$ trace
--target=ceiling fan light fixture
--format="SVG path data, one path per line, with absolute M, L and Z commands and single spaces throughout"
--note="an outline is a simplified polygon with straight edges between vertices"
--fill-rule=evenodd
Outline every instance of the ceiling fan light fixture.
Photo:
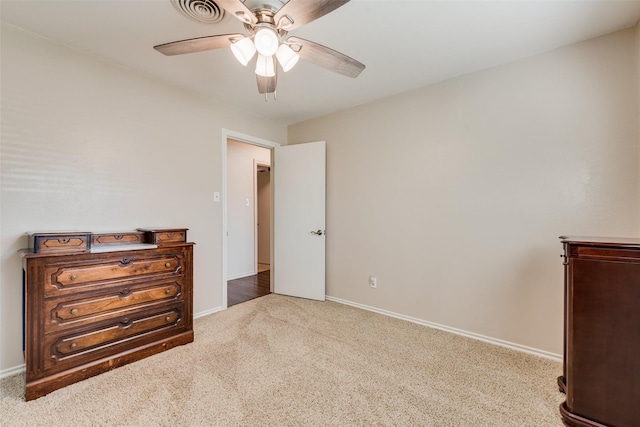
M 281 44 L 276 52 L 276 56 L 279 62 L 282 67 L 284 72 L 291 70 L 296 64 L 300 58 L 298 54 L 292 50 L 289 46 L 285 44 Z
M 255 73 L 261 76 L 266 77 L 271 77 L 275 76 L 275 67 L 274 60 L 273 56 L 266 56 L 259 54 L 256 62 L 256 66 Z
M 273 29 L 267 28 L 261 28 L 255 33 L 254 40 L 255 46 L 257 50 L 261 55 L 269 57 L 275 54 L 278 48 L 279 40 L 277 35 Z
M 253 43 L 249 37 L 244 37 L 238 41 L 231 44 L 230 47 L 234 55 L 239 62 L 244 66 L 246 66 L 256 53 L 256 49 Z
M 320 18 L 349 2 L 348 0 L 170 0 L 173 2 L 188 3 L 193 10 L 204 12 L 205 3 L 215 8 L 217 3 L 231 16 L 244 24 L 245 33 L 222 34 L 198 37 L 152 46 L 157 51 L 168 56 L 178 55 L 230 47 L 237 60 L 245 67 L 258 55 L 255 68 L 258 93 L 263 94 L 275 93 L 278 72 L 291 70 L 301 58 L 318 66 L 347 77 L 355 78 L 365 69 L 365 65 L 346 55 L 314 42 L 295 36 L 288 36 L 290 31 Z

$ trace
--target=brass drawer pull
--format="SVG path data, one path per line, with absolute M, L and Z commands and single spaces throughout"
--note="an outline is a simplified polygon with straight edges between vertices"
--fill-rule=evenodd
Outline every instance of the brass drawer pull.
M 164 293 L 167 295 L 169 295 L 171 292 L 171 290 L 169 289 L 165 289 Z
M 73 315 L 76 315 L 78 313 L 78 309 L 76 308 L 73 309 L 69 312 Z
M 171 263 L 170 262 L 166 262 L 168 263 L 165 263 L 165 267 L 170 268 L 171 267 Z
M 171 320 L 171 316 L 166 316 L 165 319 L 166 322 L 170 322 Z
M 70 348 L 73 349 L 77 347 L 77 343 L 73 342 L 70 344 Z
M 72 280 L 76 280 L 77 279 L 77 275 L 74 274 L 70 276 L 71 281 Z

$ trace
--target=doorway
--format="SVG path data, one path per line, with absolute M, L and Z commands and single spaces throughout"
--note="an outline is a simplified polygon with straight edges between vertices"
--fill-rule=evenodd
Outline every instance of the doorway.
M 254 242 L 254 270 L 251 274 L 227 281 L 227 306 L 230 307 L 271 293 L 271 259 L 270 255 L 271 239 L 270 235 L 271 213 L 271 165 L 264 161 L 265 157 L 264 148 L 256 147 L 245 147 L 245 153 L 240 160 L 246 163 L 252 159 L 254 164 L 252 177 L 253 181 L 253 208 Z M 229 197 L 232 201 L 239 199 L 242 194 L 231 194 L 235 191 L 242 191 L 231 182 L 228 187 Z M 231 146 L 227 153 L 234 159 L 237 147 Z M 262 155 L 262 162 L 252 157 L 256 155 Z M 234 145 L 234 140 L 229 142 Z M 234 174 L 230 174 L 231 179 Z
M 304 143 L 287 146 L 223 129 L 222 158 L 222 240 L 222 266 L 221 270 L 222 288 L 221 310 L 228 308 L 228 278 L 229 262 L 228 249 L 230 237 L 227 181 L 232 168 L 228 166 L 227 141 L 233 139 L 251 145 L 268 148 L 270 156 L 271 171 L 270 220 L 270 259 L 269 282 L 270 292 L 275 292 L 279 294 L 324 301 L 326 288 L 325 278 L 326 236 L 325 224 L 326 202 L 326 143 L 322 141 Z
M 224 140 L 223 149 L 223 221 L 224 227 L 223 268 L 223 307 L 228 307 L 271 293 L 273 289 L 272 250 L 273 245 L 272 238 L 272 150 L 280 145 L 228 131 L 223 131 Z

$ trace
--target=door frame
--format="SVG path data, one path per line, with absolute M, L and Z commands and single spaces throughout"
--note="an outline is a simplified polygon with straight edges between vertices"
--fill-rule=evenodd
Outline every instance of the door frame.
M 271 167 L 273 171 L 274 150 L 282 145 L 276 142 L 271 141 L 223 128 L 222 133 L 222 187 L 221 191 L 222 195 L 221 199 L 222 217 L 222 266 L 221 271 L 222 293 L 222 302 L 221 306 L 223 310 L 228 309 L 227 292 L 227 261 L 228 257 L 227 214 L 227 147 L 228 139 L 236 140 L 245 143 L 269 149 L 271 153 Z M 274 227 L 274 204 L 275 182 L 272 178 L 270 198 L 271 199 L 270 214 L 270 262 L 273 266 L 273 259 L 274 237 L 273 233 Z M 273 293 L 274 273 L 274 269 L 270 268 L 270 276 L 271 290 Z

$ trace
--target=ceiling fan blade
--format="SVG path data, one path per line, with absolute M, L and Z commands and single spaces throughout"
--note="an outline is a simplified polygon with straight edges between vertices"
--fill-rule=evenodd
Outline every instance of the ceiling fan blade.
M 350 0 L 316 0 L 312 1 L 306 0 L 290 0 L 274 15 L 274 20 L 277 25 L 284 30 L 289 31 L 313 21 L 329 13 L 347 3 Z
M 257 23 L 257 19 L 255 15 L 245 5 L 242 1 L 238 0 L 215 0 L 216 3 L 224 9 L 230 14 L 244 23 L 247 23 L 253 25 Z
M 262 94 L 274 93 L 276 91 L 277 79 L 277 70 L 276 73 L 273 77 L 267 77 L 261 76 L 257 74 L 256 75 L 257 84 L 259 93 Z
M 237 33 L 235 34 L 229 34 L 209 36 L 183 40 L 155 46 L 153 48 L 167 56 L 184 54 L 216 49 L 230 46 L 233 40 L 237 38 L 239 39 L 245 37 L 243 34 Z
M 321 67 L 348 77 L 355 78 L 365 69 L 365 65 L 354 59 L 341 53 L 319 44 L 298 37 L 292 36 L 287 39 L 287 42 L 291 42 L 303 46 L 297 52 L 301 58 Z

